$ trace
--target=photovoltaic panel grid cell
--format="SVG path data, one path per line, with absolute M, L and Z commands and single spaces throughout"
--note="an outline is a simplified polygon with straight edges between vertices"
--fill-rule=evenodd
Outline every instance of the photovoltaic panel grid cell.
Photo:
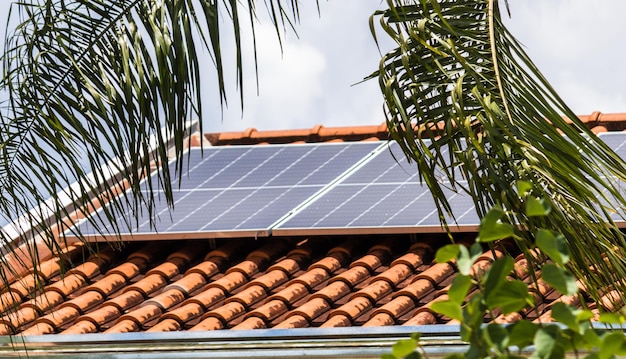
M 331 183 L 382 144 L 379 142 L 355 142 L 351 143 L 221 147 L 205 148 L 204 153 L 199 149 L 191 149 L 189 162 L 186 157 L 181 184 L 174 182 L 174 209 L 170 211 L 163 196 L 156 206 L 157 219 L 152 226 L 147 212 L 136 214 L 126 211 L 128 220 L 139 220 L 130 233 L 133 237 L 158 233 L 164 238 L 226 237 L 246 235 L 268 235 L 272 224 L 288 214 L 297 206 Z M 80 230 L 83 234 L 96 236 L 100 233 L 87 220 L 80 225 Z M 114 235 L 112 225 L 106 219 L 98 218 L 103 224 L 100 229 L 104 235 Z M 101 216 L 101 212 L 97 212 L 95 216 Z
M 603 141 L 617 154 L 624 160 L 626 160 L 626 132 L 605 132 L 598 135 L 599 138 Z M 611 214 L 612 219 L 621 227 L 626 227 L 626 213 L 622 210 L 616 210 Z M 622 196 L 626 196 L 626 187 L 622 180 L 616 177 L 607 179 L 619 188 L 621 188 Z M 618 201 L 614 197 L 610 196 L 609 202 L 611 202 L 608 206 L 615 208 L 620 207 L 617 205 Z
M 440 222 L 434 201 L 426 185 L 420 183 L 416 166 L 407 162 L 399 146 L 395 143 L 390 143 L 388 147 L 379 150 L 375 156 L 313 201 L 299 209 L 295 214 L 278 225 L 272 232 L 276 235 L 298 234 L 298 232 L 336 234 L 351 232 L 358 228 L 366 229 L 368 233 L 411 232 L 441 230 Z M 475 229 L 480 222 L 476 214 L 471 198 L 467 195 L 450 190 L 446 190 L 447 197 L 453 209 L 459 228 Z M 454 227 L 454 219 L 447 218 L 449 224 Z

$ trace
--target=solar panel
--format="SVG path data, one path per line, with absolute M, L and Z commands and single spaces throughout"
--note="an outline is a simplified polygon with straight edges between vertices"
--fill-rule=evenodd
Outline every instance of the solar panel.
M 626 133 L 622 132 L 604 132 L 606 133 L 601 133 L 597 136 L 603 141 L 615 152 L 623 159 L 626 160 Z
M 343 180 L 335 184 L 315 200 L 303 206 L 292 216 L 273 229 L 273 235 L 283 235 L 296 234 L 300 232 L 333 234 L 348 233 L 360 228 L 367 229 L 367 233 L 408 232 L 442 230 L 437 209 L 427 186 L 420 183 L 416 166 L 407 162 L 399 146 L 394 142 L 387 147 L 380 149 L 375 156 L 354 171 Z M 475 212 L 473 202 L 468 195 L 446 190 L 446 195 L 453 208 L 458 225 L 474 229 L 480 222 Z M 448 218 L 449 223 L 453 223 L 452 219 Z
M 174 209 L 170 211 L 164 199 L 157 203 L 156 212 L 158 219 L 152 227 L 147 211 L 136 214 L 126 211 L 127 219 L 138 218 L 138 223 L 130 233 L 121 233 L 136 238 L 146 235 L 160 234 L 160 238 L 194 238 L 268 235 L 272 224 L 290 213 L 295 207 L 326 187 L 381 145 L 380 142 L 354 142 L 350 143 L 254 146 L 220 147 L 191 150 L 189 160 L 185 159 L 184 173 L 180 185 L 176 180 L 174 184 L 181 187 L 174 189 Z M 98 211 L 94 216 L 104 224 L 100 229 L 105 236 L 114 234 L 112 226 Z M 83 234 L 97 236 L 99 232 L 87 220 L 78 227 Z
M 626 160 L 626 133 L 622 132 L 604 132 L 597 135 L 603 141 L 624 160 Z M 621 227 L 626 227 L 626 220 L 625 222 L 626 215 L 623 210 L 619 211 L 616 211 L 611 214 L 612 219 Z M 607 179 L 622 190 L 622 195 L 626 197 L 626 189 L 622 180 L 616 177 L 612 177 Z M 603 199 L 602 203 L 610 207 L 617 207 L 618 202 L 613 196 L 609 196 L 609 203 Z M 608 191 L 604 190 L 605 194 Z
M 157 204 L 156 212 L 158 220 L 151 226 L 147 213 L 126 213 L 127 219 L 139 218 L 139 223 L 131 231 L 134 238 L 159 233 L 161 238 L 197 238 L 243 236 L 358 233 L 361 228 L 366 233 L 418 232 L 441 231 L 440 218 L 433 199 L 427 186 L 420 183 L 416 166 L 407 162 L 397 143 L 375 142 L 357 142 L 353 143 L 219 147 L 191 150 L 189 160 L 185 159 L 183 182 L 174 181 L 174 187 L 180 186 L 174 193 L 174 210 L 170 211 L 163 200 Z M 480 222 L 470 195 L 444 188 L 444 192 L 456 217 L 445 219 L 455 230 L 475 230 Z M 626 133 L 606 133 L 599 136 L 622 157 L 626 159 Z M 97 235 L 97 231 L 85 221 L 80 228 L 83 233 Z M 101 219 L 106 236 L 114 233 L 110 223 Z

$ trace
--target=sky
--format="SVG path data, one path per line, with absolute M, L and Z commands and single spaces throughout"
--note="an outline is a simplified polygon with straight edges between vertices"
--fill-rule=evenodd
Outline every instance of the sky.
M 368 18 L 375 10 L 385 5 L 377 0 L 332 0 L 321 2 L 321 17 L 318 17 L 314 7 L 305 7 L 298 31 L 299 38 L 288 36 L 282 58 L 272 31 L 265 31 L 259 38 L 260 96 L 255 95 L 254 71 L 248 72 L 243 116 L 238 104 L 230 104 L 221 122 L 219 106 L 215 105 L 203 122 L 205 132 L 240 131 L 250 127 L 266 130 L 312 127 L 317 124 L 328 126 L 347 126 L 383 123 L 382 98 L 377 82 L 372 81 L 352 86 L 377 68 L 380 56 L 369 30 Z M 626 0 L 544 0 L 540 1 L 510 0 L 511 18 L 506 17 L 505 22 L 514 35 L 525 47 L 530 56 L 575 113 L 583 115 L 597 110 L 605 113 L 626 112 L 626 42 L 623 37 L 626 32 Z M 302 1 L 307 5 L 313 1 Z
M 202 61 L 206 68 L 203 128 L 205 132 L 240 131 L 251 127 L 261 130 L 274 130 L 312 127 L 317 124 L 328 126 L 349 126 L 379 124 L 383 122 L 382 99 L 376 80 L 356 84 L 377 68 L 380 55 L 370 32 L 368 21 L 370 15 L 386 4 L 378 0 L 320 0 L 321 14 L 318 15 L 314 0 L 301 0 L 301 21 L 297 27 L 298 37 L 289 32 L 285 39 L 282 53 L 270 23 L 261 16 L 257 31 L 259 66 L 259 93 L 257 97 L 251 46 L 247 46 L 245 56 L 247 67 L 244 76 L 244 109 L 242 113 L 235 88 L 235 73 L 232 67 L 227 74 L 229 83 L 229 106 L 222 112 L 217 96 L 212 67 L 207 55 Z M 626 112 L 626 42 L 623 37 L 626 27 L 623 17 L 626 12 L 626 1 L 620 0 L 509 0 L 511 7 L 511 18 L 504 19 L 511 31 L 525 47 L 530 56 L 576 114 L 588 114 L 594 111 L 610 112 Z M 4 19 L 10 2 L 3 0 L 0 4 L 0 18 Z M 223 51 L 232 53 L 232 48 L 225 43 Z M 263 2 L 259 2 L 258 11 L 263 12 Z

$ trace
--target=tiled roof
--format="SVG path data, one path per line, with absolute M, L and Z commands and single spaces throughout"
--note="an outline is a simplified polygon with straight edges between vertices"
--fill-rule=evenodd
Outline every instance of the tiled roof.
M 409 235 L 392 236 L 362 236 L 322 237 L 303 239 L 268 238 L 261 240 L 224 240 L 214 249 L 204 240 L 135 242 L 129 243 L 120 251 L 109 248 L 87 257 L 81 245 L 69 247 L 63 260 L 51 259 L 42 263 L 40 271 L 24 276 L 2 295 L 2 304 L 5 311 L 13 304 L 16 309 L 0 319 L 0 334 L 20 332 L 27 335 L 59 333 L 64 334 L 175 331 L 198 331 L 230 329 L 290 328 L 448 324 L 450 319 L 440 317 L 429 309 L 431 303 L 446 298 L 447 287 L 457 272 L 452 263 L 432 263 L 433 246 L 447 242 L 444 235 L 422 236 L 417 242 Z M 577 297 L 563 298 L 542 282 L 532 290 L 540 310 L 495 319 L 502 322 L 513 321 L 522 315 L 534 320 L 550 321 L 550 304 L 557 300 L 577 301 Z M 493 258 L 493 254 L 487 250 L 476 265 L 484 268 Z M 524 259 L 517 259 L 518 273 L 525 278 Z M 475 234 L 463 234 L 459 240 L 470 241 Z M 69 269 L 61 279 L 60 272 L 65 265 Z
M 114 247 L 102 246 L 97 254 L 93 254 L 81 244 L 69 245 L 61 258 L 44 259 L 37 268 L 24 273 L 0 294 L 0 335 L 21 333 L 26 335 L 58 333 L 65 334 L 220 330 L 225 329 L 292 328 L 445 324 L 451 322 L 429 310 L 432 302 L 446 298 L 447 287 L 457 273 L 452 263 L 432 263 L 433 252 L 448 241 L 446 234 L 391 235 L 318 236 L 285 238 L 159 241 L 134 242 Z M 386 131 L 383 125 L 354 128 L 325 128 L 318 126 L 311 130 L 264 132 L 249 130 L 240 133 L 210 134 L 205 137 L 214 145 L 222 145 L 377 139 L 386 138 Z M 578 301 L 580 297 L 562 297 L 544 283 L 532 284 L 528 283 L 538 305 L 538 311 L 485 319 L 508 322 L 524 317 L 539 321 L 550 321 L 550 305 L 556 301 Z M 609 115 L 596 113 L 582 118 L 594 131 L 626 130 L 626 114 Z M 468 244 L 474 241 L 475 233 L 459 233 L 455 239 Z M 487 250 L 476 265 L 481 268 L 489 264 L 494 254 Z M 516 261 L 518 276 L 526 278 L 525 261 L 519 257 Z

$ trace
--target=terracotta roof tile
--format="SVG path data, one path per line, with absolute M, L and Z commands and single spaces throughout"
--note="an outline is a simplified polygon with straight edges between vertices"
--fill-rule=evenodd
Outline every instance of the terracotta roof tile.
M 282 329 L 304 328 L 309 326 L 309 322 L 306 317 L 299 315 L 292 315 L 279 323 L 273 328 Z
M 304 129 L 273 131 L 262 131 L 252 128 L 239 132 L 206 133 L 205 137 L 213 146 L 232 145 L 272 144 L 318 142 L 385 140 L 389 138 L 385 122 L 379 125 L 370 126 L 336 127 L 326 127 L 318 125 L 308 129 Z M 579 116 L 582 121 L 595 132 L 610 131 L 620 131 L 626 129 L 626 113 L 606 113 L 595 112 L 591 114 Z M 602 127 L 597 129 L 594 127 Z
M 186 304 L 163 315 L 163 320 L 175 320 L 181 324 L 186 323 L 192 320 L 201 316 L 205 312 L 206 308 L 200 304 L 188 301 Z
M 73 308 L 81 313 L 81 314 L 103 302 L 107 295 L 98 291 L 92 291 L 90 290 L 79 296 L 63 303 L 60 307 L 61 308 L 68 306 Z
M 226 299 L 225 303 L 237 302 L 243 305 L 246 309 L 250 309 L 252 305 L 258 302 L 267 297 L 266 289 L 261 286 L 254 285 L 248 287 L 240 292 Z
M 167 284 L 168 279 L 159 274 L 153 274 L 144 277 L 138 281 L 129 285 L 125 287 L 124 292 L 131 291 L 136 291 L 140 293 L 145 297 L 147 297 L 154 292 L 163 287 Z
M 291 311 L 287 316 L 288 318 L 295 316 L 306 318 L 309 322 L 318 317 L 318 316 L 332 308 L 332 302 L 326 299 L 328 297 L 320 295 L 312 298 L 302 305 Z
M 220 307 L 210 311 L 204 316 L 204 319 L 209 318 L 217 318 L 223 323 L 227 323 L 236 318 L 244 314 L 246 310 L 245 306 L 239 302 L 230 302 Z
M 249 312 L 246 316 L 246 318 L 256 317 L 261 318 L 266 322 L 270 322 L 287 312 L 290 309 L 287 305 L 288 301 L 280 300 L 270 300 L 263 305 Z
M 25 296 L 21 295 L 21 293 L 13 291 L 11 288 L 7 292 L 0 294 L 0 312 L 4 312 L 8 311 L 13 310 L 21 303 Z
M 178 331 L 182 329 L 181 323 L 178 321 L 173 319 L 167 318 L 166 318 L 154 326 L 148 329 L 147 332 L 161 332 Z
M 331 274 L 325 267 L 319 268 L 321 267 L 313 267 L 312 265 L 311 269 L 304 274 L 296 278 L 289 283 L 296 283 L 301 284 L 305 286 L 311 290 L 323 282 L 329 279 Z
M 135 321 L 131 319 L 127 319 L 118 322 L 112 327 L 105 331 L 104 333 L 123 333 L 136 332 L 140 330 L 141 330 L 141 325 Z
M 265 322 L 261 319 L 256 317 L 252 317 L 250 318 L 249 318 L 245 321 L 233 327 L 232 330 L 243 330 L 262 329 L 266 328 Z
M 21 309 L 26 309 L 44 312 L 50 309 L 63 302 L 64 299 L 62 294 L 56 291 L 45 291 L 45 292 L 32 299 L 25 302 L 21 305 Z
M 177 289 L 169 289 L 159 294 L 154 297 L 147 300 L 141 306 L 154 305 L 159 307 L 164 311 L 172 307 L 177 304 L 181 303 L 185 298 L 185 294 Z
M 145 269 L 146 265 L 145 261 L 136 259 L 132 259 L 110 270 L 105 274 L 110 275 L 117 275 L 122 277 L 126 280 L 130 280 L 141 273 L 141 271 Z
M 370 276 L 370 270 L 366 267 L 360 265 L 351 268 L 346 271 L 339 274 L 331 279 L 331 283 L 333 282 L 342 281 L 352 288 Z
M 312 294 L 309 300 L 317 298 L 322 298 L 328 302 L 333 303 L 346 296 L 350 293 L 352 289 L 350 284 L 343 280 L 339 280 L 325 286 L 316 292 Z
M 270 299 L 274 299 L 279 300 L 286 304 L 294 303 L 301 299 L 310 293 L 311 287 L 300 282 L 296 282 L 299 278 L 292 282 L 289 286 L 271 296 Z
M 62 326 L 66 324 L 74 321 L 81 314 L 75 307 L 71 306 L 63 306 L 59 308 L 44 316 L 39 318 L 35 321 L 35 325 L 42 323 L 48 324 L 52 329 L 53 327 L 53 332 L 57 330 Z
M 76 274 L 71 274 L 66 276 L 65 276 L 58 281 L 50 285 L 45 288 L 46 291 L 55 291 L 66 297 L 80 288 L 86 284 L 86 279 L 82 275 Z
M 38 323 L 21 333 L 24 335 L 34 335 L 53 334 L 55 333 L 55 329 L 51 324 L 44 322 L 42 323 Z
M 380 236 L 337 237 L 333 244 L 325 237 L 294 241 L 286 240 L 274 247 L 274 238 L 259 239 L 255 246 L 233 250 L 232 240 L 226 240 L 215 250 L 186 241 L 168 253 L 162 252 L 157 256 L 152 244 L 134 243 L 136 250 L 129 250 L 125 257 L 111 258 L 106 265 L 116 264 L 114 268 L 100 275 L 96 269 L 89 285 L 82 270 L 68 271 L 63 281 L 56 276 L 32 300 L 15 293 L 12 300 L 20 305 L 17 312 L 6 312 L 0 321 L 0 329 L 36 333 L 69 333 L 195 330 L 400 325 L 408 324 L 448 323 L 449 319 L 439 317 L 429 309 L 432 302 L 443 299 L 456 271 L 453 263 L 431 263 L 432 251 L 428 245 L 415 243 L 408 247 L 409 237 L 405 235 Z M 539 314 L 520 312 L 518 316 L 540 321 L 550 317 L 550 304 L 561 298 L 541 280 L 536 284 L 528 284 L 541 306 Z M 487 250 L 472 270 L 478 273 L 485 270 L 495 255 Z M 88 258 L 84 263 L 74 262 L 76 268 L 94 268 Z M 516 318 L 513 314 L 505 317 L 496 314 L 496 321 L 508 322 Z M 186 255 L 172 254 L 183 248 L 197 248 Z M 517 259 L 516 266 L 526 265 L 522 259 Z M 441 235 L 440 245 L 445 243 L 445 235 Z M 121 269 L 136 267 L 129 272 Z
M 205 280 L 213 276 L 219 272 L 220 265 L 211 260 L 207 260 L 191 268 L 187 272 L 187 274 L 192 273 L 198 273 L 204 276 Z M 214 258 L 216 257 L 211 257 Z
M 152 303 L 151 302 L 121 316 L 114 326 L 113 326 L 105 332 L 111 333 L 118 332 L 139 331 L 147 323 L 157 318 L 164 313 L 160 306 Z M 135 326 L 129 326 L 127 322 L 135 322 L 137 329 L 128 329 Z
M 85 291 L 96 291 L 102 294 L 103 296 L 107 296 L 116 291 L 122 288 L 126 285 L 126 278 L 119 274 L 115 273 L 111 273 L 98 280 L 93 284 L 90 285 L 85 288 Z
M 71 332 L 77 327 L 83 328 L 80 330 L 84 330 L 85 326 L 84 322 L 88 322 L 92 324 L 94 332 L 99 331 L 101 326 L 105 325 L 114 320 L 118 318 L 124 311 L 119 309 L 119 307 L 111 305 L 105 305 L 100 308 L 87 314 L 80 317 L 78 319 L 74 325 L 69 327 L 66 331 Z
M 245 274 L 239 271 L 235 271 L 225 275 L 225 276 L 209 284 L 209 288 L 217 288 L 221 289 L 224 293 L 229 293 L 233 290 L 241 286 L 247 282 L 248 278 Z
M 94 322 L 84 320 L 78 322 L 68 329 L 62 332 L 64 334 L 83 334 L 94 333 L 98 331 L 98 326 L 93 323 Z
M 224 328 L 224 326 L 220 319 L 219 319 L 215 317 L 209 317 L 204 320 L 198 324 L 189 329 L 191 331 L 204 331 L 219 330 Z
M 30 272 L 35 276 L 41 277 L 42 281 L 47 281 L 51 278 L 59 274 L 61 270 L 62 264 L 60 258 L 55 258 L 42 262 L 35 272 L 35 269 Z
M 93 278 L 101 273 L 101 267 L 103 266 L 104 262 L 98 258 L 94 258 L 71 269 L 66 273 L 71 274 L 78 274 L 89 280 Z
M 205 276 L 197 272 L 187 272 L 183 277 L 165 287 L 165 290 L 175 289 L 181 292 L 186 296 L 188 296 L 206 284 Z
M 211 287 L 206 290 L 188 299 L 185 303 L 193 303 L 201 305 L 203 308 L 207 309 L 213 306 L 226 297 L 227 292 L 221 288 L 217 287 Z
M 114 297 L 103 304 L 103 306 L 114 306 L 120 310 L 120 311 L 124 311 L 140 303 L 144 300 L 145 296 L 142 292 L 135 290 L 125 290 L 124 293 Z

